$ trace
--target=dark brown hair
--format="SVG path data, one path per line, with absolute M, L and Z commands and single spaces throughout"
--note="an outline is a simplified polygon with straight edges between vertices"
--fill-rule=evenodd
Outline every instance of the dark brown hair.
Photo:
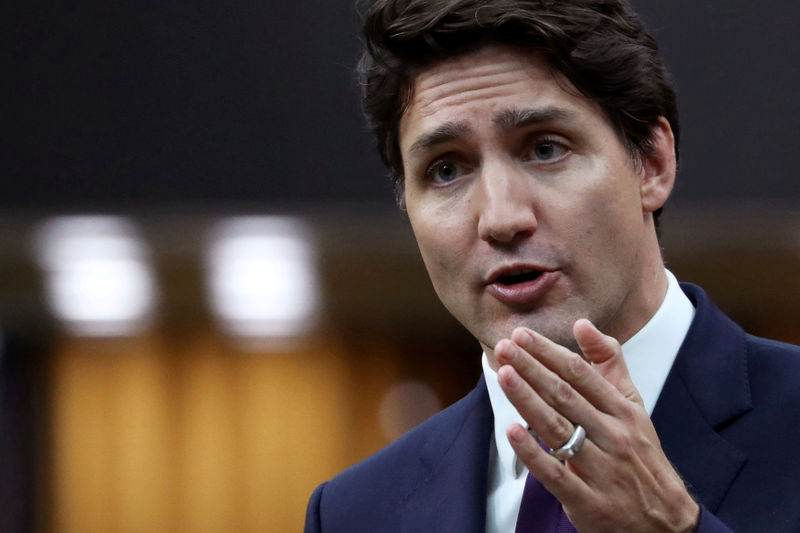
M 362 14 L 365 49 L 358 67 L 364 110 L 377 139 L 380 156 L 392 173 L 399 199 L 403 189 L 403 166 L 398 139 L 399 122 L 409 103 L 414 79 L 419 70 L 434 63 L 475 49 L 486 43 L 503 43 L 521 46 L 542 53 L 553 68 L 571 82 L 578 91 L 600 105 L 633 158 L 637 160 L 651 149 L 651 128 L 662 115 L 671 125 L 677 145 L 679 128 L 675 94 L 658 52 L 657 44 L 625 0 L 376 0 Z

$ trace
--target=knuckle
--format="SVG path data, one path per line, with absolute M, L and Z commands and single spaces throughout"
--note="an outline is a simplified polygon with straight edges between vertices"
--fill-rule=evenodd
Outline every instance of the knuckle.
M 563 467 L 559 467 L 554 469 L 550 475 L 550 482 L 556 487 L 563 487 L 567 484 L 568 480 L 567 469 Z
M 609 346 L 613 351 L 617 352 L 621 351 L 621 345 L 618 339 L 614 338 L 616 337 L 606 336 L 609 340 Z
M 638 415 L 637 410 L 631 402 L 626 401 L 621 404 L 618 416 L 625 424 L 630 425 L 636 423 Z
M 625 431 L 614 433 L 612 441 L 617 456 L 626 461 L 633 457 L 634 454 L 633 449 L 633 444 L 631 436 Z
M 558 470 L 557 468 L 554 478 L 554 483 L 555 483 L 560 486 L 563 486 L 566 482 L 567 477 L 565 469 L 561 468 L 559 468 Z
M 568 380 L 579 382 L 585 378 L 587 369 L 589 368 L 585 361 L 577 354 L 572 354 L 567 357 L 567 360 L 565 369 Z
M 567 421 L 562 417 L 558 415 L 552 415 L 554 416 L 547 417 L 544 422 L 546 432 L 560 442 L 555 447 L 563 445 L 562 441 L 566 441 L 571 435 L 571 430 Z
M 574 398 L 574 390 L 569 383 L 561 380 L 558 380 L 551 389 L 551 397 L 554 407 L 562 407 L 571 403 Z

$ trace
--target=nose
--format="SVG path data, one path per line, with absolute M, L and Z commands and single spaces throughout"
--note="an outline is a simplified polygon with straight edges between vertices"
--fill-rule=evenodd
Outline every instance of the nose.
M 498 164 L 484 165 L 480 179 L 478 206 L 478 232 L 481 239 L 492 244 L 511 244 L 523 238 L 532 236 L 539 224 L 534 209 L 534 180 L 511 163 Z

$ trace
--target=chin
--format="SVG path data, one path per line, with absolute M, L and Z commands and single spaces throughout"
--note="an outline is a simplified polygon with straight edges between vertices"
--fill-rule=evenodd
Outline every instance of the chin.
M 573 325 L 577 319 L 567 318 L 559 318 L 550 316 L 545 319 L 530 317 L 522 317 L 501 328 L 500 335 L 492 346 L 504 338 L 509 338 L 514 330 L 518 327 L 525 327 L 534 331 L 544 336 L 552 341 L 573 351 L 577 351 L 577 345 L 572 332 Z

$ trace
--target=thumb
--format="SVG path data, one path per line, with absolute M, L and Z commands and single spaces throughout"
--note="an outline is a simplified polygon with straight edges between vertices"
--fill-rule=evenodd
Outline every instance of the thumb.
M 580 319 L 573 325 L 573 335 L 585 359 L 589 361 L 597 371 L 629 400 L 642 403 L 640 396 L 631 379 L 623 357 L 621 346 L 616 339 L 601 332 L 587 319 Z

